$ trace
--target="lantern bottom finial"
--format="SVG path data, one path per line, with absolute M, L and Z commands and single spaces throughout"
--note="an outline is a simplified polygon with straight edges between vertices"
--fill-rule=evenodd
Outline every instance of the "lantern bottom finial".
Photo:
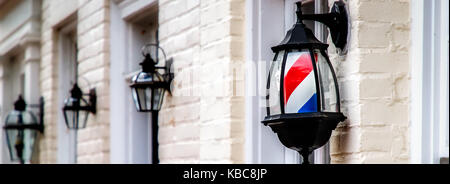
M 307 165 L 305 164 L 310 164 L 309 160 L 309 156 L 311 152 L 307 151 L 299 151 L 299 154 L 302 156 L 303 160 L 302 164 Z

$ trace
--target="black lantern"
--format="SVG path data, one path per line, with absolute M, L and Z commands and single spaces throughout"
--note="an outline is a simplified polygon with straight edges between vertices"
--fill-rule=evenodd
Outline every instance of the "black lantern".
M 303 24 L 303 20 L 313 20 L 321 22 L 328 26 L 330 30 L 333 42 L 338 48 L 344 48 L 346 43 L 347 35 L 347 17 L 345 8 L 343 2 L 335 2 L 331 12 L 327 14 L 307 15 L 302 15 L 301 8 L 301 2 L 297 2 L 297 22 L 287 33 L 286 38 L 278 45 L 271 48 L 275 54 L 268 76 L 266 101 L 267 109 L 267 115 L 262 122 L 265 126 L 270 126 L 278 136 L 282 144 L 287 147 L 298 151 L 304 159 L 304 163 L 308 163 L 308 155 L 314 150 L 322 146 L 329 140 L 332 130 L 336 128 L 337 124 L 347 118 L 340 111 L 340 105 L 339 90 L 336 76 L 327 53 L 327 49 L 328 45 L 319 41 L 310 30 Z
M 89 97 L 88 101 L 83 98 L 83 94 L 77 83 L 75 83 L 72 88 L 70 92 L 71 92 L 71 96 L 69 98 L 65 99 L 64 104 L 63 111 L 65 122 L 68 128 L 77 130 L 78 129 L 87 127 L 86 125 L 89 113 L 96 114 L 96 94 L 95 89 L 91 89 L 87 95 Z
M 35 107 L 39 108 L 39 119 L 31 111 L 27 111 L 27 105 L 21 95 L 14 104 L 14 110 L 10 112 L 7 116 L 5 120 L 5 124 L 4 129 L 6 134 L 6 138 L 10 155 L 11 161 L 18 161 L 22 164 L 31 160 L 38 131 L 43 133 L 44 129 L 43 121 L 44 103 L 43 97 L 40 98 L 40 103 L 37 105 L 30 105 L 30 107 Z
M 170 93 L 170 84 L 173 78 L 173 74 L 170 73 L 171 61 L 166 61 L 166 66 L 162 67 L 156 66 L 158 63 L 158 59 L 156 55 L 156 61 L 152 58 L 149 51 L 148 51 L 151 46 L 154 46 L 160 49 L 157 44 L 146 44 L 142 49 L 142 55 L 144 56 L 144 60 L 140 64 L 143 70 L 133 77 L 130 86 L 132 90 L 132 96 L 137 109 L 140 112 L 160 111 L 165 91 L 168 90 Z M 159 73 L 162 69 L 163 73 Z

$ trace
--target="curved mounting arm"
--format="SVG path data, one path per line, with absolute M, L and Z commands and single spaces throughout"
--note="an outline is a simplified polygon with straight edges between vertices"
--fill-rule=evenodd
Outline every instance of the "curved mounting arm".
M 340 1 L 336 1 L 333 5 L 330 13 L 322 14 L 302 14 L 301 11 L 297 11 L 298 21 L 307 20 L 311 20 L 320 22 L 326 25 L 330 30 L 331 37 L 334 44 L 337 48 L 344 49 L 347 43 L 348 29 L 348 17 L 344 2 Z M 297 2 L 297 6 L 301 6 L 301 2 Z M 300 9 L 300 7 L 297 8 Z
M 148 43 L 144 45 L 141 49 L 141 51 L 144 57 L 146 57 L 142 63 L 141 61 L 142 70 L 148 72 L 153 71 L 151 72 L 155 72 L 155 70 L 163 70 L 162 77 L 163 75 L 164 80 L 169 83 L 170 85 L 174 77 L 174 73 L 172 72 L 173 58 L 169 58 L 168 60 L 165 51 L 159 46 L 159 42 L 157 40 L 157 43 Z M 157 53 L 156 55 L 157 61 L 153 63 L 153 59 L 150 58 L 150 53 L 149 49 L 152 45 L 153 46 L 162 51 L 164 57 L 165 65 L 163 66 L 155 66 L 159 61 Z M 167 87 L 168 92 L 171 94 L 171 92 L 170 87 Z
M 173 58 L 169 58 L 169 60 L 166 60 L 165 65 L 166 66 L 156 67 L 155 68 L 155 69 L 159 69 L 164 70 L 164 73 L 162 75 L 164 79 L 164 80 L 168 82 L 168 84 L 172 84 L 171 83 L 174 77 L 174 73 L 172 72 Z M 169 85 L 168 89 L 167 89 L 170 94 L 171 94 L 170 85 Z
M 146 56 L 146 55 L 150 53 L 149 48 L 152 46 L 156 47 L 159 51 L 160 49 L 163 54 L 165 62 L 167 59 L 165 51 L 159 46 L 159 43 L 148 43 L 144 45 L 141 49 L 141 53 L 145 58 Z M 157 55 L 158 51 L 157 51 L 156 54 L 156 58 L 157 60 L 155 64 L 158 64 L 159 63 L 159 59 Z

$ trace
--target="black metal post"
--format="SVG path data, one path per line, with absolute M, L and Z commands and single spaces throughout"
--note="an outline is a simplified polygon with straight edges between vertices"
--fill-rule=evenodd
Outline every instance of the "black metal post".
M 310 152 L 306 151 L 301 151 L 299 152 L 303 159 L 303 160 L 302 164 L 306 165 L 310 164 L 309 160 L 309 156 Z
M 16 139 L 15 147 L 18 158 L 19 158 L 20 164 L 24 164 L 23 154 L 24 144 L 24 134 L 23 130 L 18 130 L 17 141 Z M 22 115 L 19 115 L 18 120 L 18 124 L 21 125 L 23 124 L 23 119 Z
M 39 99 L 39 125 L 38 130 L 42 133 L 44 133 L 45 128 L 44 125 L 44 109 L 45 105 L 44 98 L 42 95 Z
M 159 130 L 158 121 L 158 111 L 152 111 L 152 148 L 152 164 L 159 164 L 159 157 L 158 150 L 159 152 L 158 134 L 158 128 Z
M 15 145 L 16 152 L 19 159 L 19 163 L 22 164 L 24 164 L 23 153 L 23 151 L 24 145 L 22 141 L 18 142 Z

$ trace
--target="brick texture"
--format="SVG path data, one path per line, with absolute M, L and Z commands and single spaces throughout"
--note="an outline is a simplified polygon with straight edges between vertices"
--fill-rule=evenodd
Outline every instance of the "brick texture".
M 244 74 L 241 70 L 244 64 L 244 22 L 245 4 L 243 0 L 159 0 L 159 29 L 161 46 L 174 61 L 175 78 L 171 95 L 167 93 L 160 113 L 159 152 L 161 163 L 244 163 L 244 141 L 245 109 L 243 92 L 244 86 Z M 337 74 L 340 87 L 342 109 L 348 119 L 339 125 L 332 135 L 330 142 L 332 163 L 407 163 L 409 159 L 409 85 L 410 81 L 409 66 L 409 52 L 410 2 L 402 0 L 361 0 L 357 1 L 347 1 L 351 22 L 349 50 L 345 56 L 338 56 L 331 43 L 329 53 Z M 42 6 L 41 55 L 41 70 L 40 83 L 42 94 L 46 101 L 45 113 L 46 131 L 40 142 L 40 163 L 57 163 L 57 115 L 62 112 L 58 107 L 58 28 L 67 17 L 75 13 L 77 17 L 78 67 L 80 78 L 87 78 L 92 86 L 96 86 L 98 97 L 97 115 L 90 114 L 87 128 L 79 131 L 78 142 L 78 163 L 109 163 L 109 54 L 109 4 L 110 0 L 80 0 L 76 1 L 54 0 L 43 0 Z
M 409 1 L 397 0 L 376 1 L 372 0 L 361 0 L 359 1 L 347 1 L 352 26 L 350 36 L 349 50 L 347 56 L 338 56 L 331 44 L 329 52 L 337 73 L 342 99 L 341 103 L 344 114 L 349 118 L 342 124 L 333 132 L 330 142 L 332 163 L 409 163 L 409 105 L 410 101 L 409 94 L 409 84 L 410 80 L 409 67 L 409 47 L 410 5 Z
M 163 108 L 160 112 L 160 155 L 161 163 L 243 163 L 244 157 L 244 101 L 243 94 L 239 94 L 243 89 L 243 73 L 235 71 L 243 65 L 243 36 L 244 0 L 223 1 L 215 0 L 174 0 L 174 1 L 159 1 L 159 20 L 161 45 L 170 57 L 174 58 L 174 65 L 176 77 L 173 83 L 174 87 L 172 96 L 166 96 Z
M 109 31 L 109 0 L 80 0 L 76 1 L 54 0 L 43 0 L 42 6 L 41 65 L 41 72 L 40 81 L 42 94 L 46 100 L 45 115 L 46 128 L 45 133 L 40 142 L 40 163 L 57 163 L 57 157 L 58 113 L 62 113 L 57 104 L 58 98 L 58 26 L 64 23 L 65 19 L 76 13 L 77 21 L 78 67 L 79 76 L 79 80 L 88 79 L 91 86 L 96 88 L 97 96 L 97 115 L 90 114 L 86 129 L 78 131 L 78 163 L 109 163 Z M 87 92 L 88 88 L 87 83 L 80 82 L 81 88 Z

